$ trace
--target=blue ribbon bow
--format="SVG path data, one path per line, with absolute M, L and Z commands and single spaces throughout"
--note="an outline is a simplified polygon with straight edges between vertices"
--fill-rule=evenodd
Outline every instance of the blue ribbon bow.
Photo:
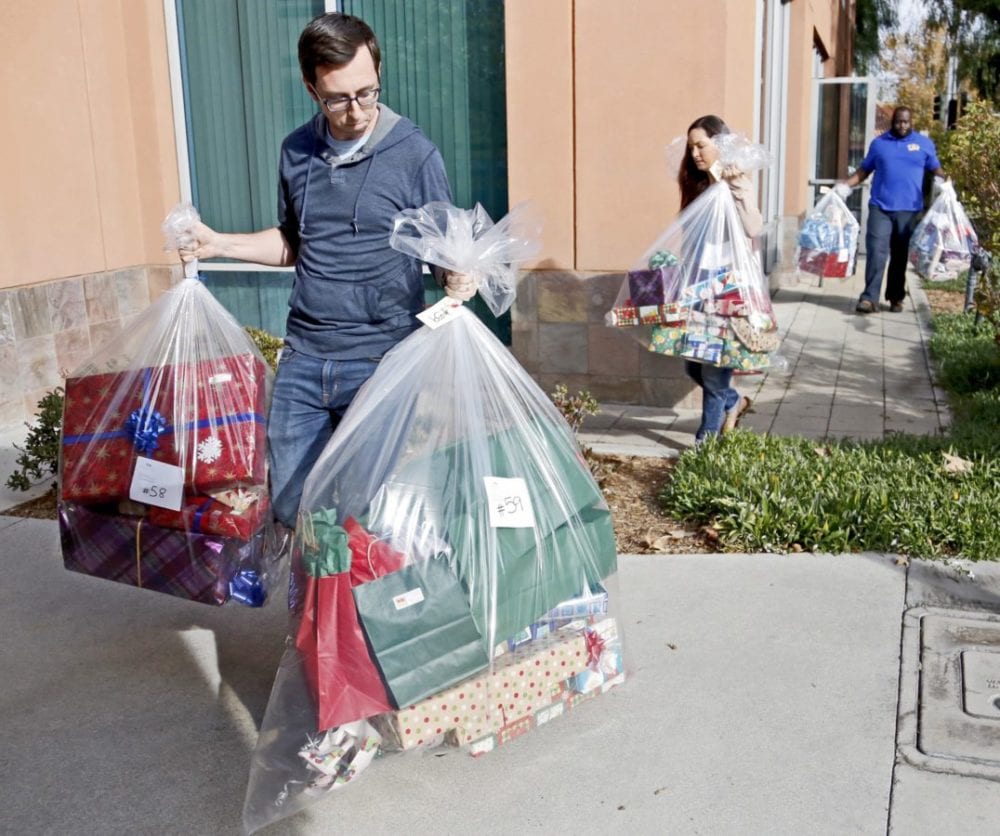
M 125 423 L 125 431 L 132 438 L 135 449 L 141 453 L 150 453 L 158 447 L 158 437 L 165 431 L 167 423 L 162 414 L 145 404 L 139 409 L 133 411 Z
M 267 594 L 260 576 L 256 570 L 241 570 L 229 581 L 229 590 L 231 598 L 250 607 L 261 607 L 265 602 Z

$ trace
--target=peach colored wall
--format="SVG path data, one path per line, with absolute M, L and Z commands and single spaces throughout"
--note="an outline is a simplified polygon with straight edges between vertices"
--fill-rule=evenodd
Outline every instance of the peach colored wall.
M 808 182 L 814 173 L 810 170 L 810 148 L 815 127 L 813 123 L 813 73 L 814 37 L 818 39 L 831 57 L 824 63 L 824 73 L 828 76 L 836 75 L 838 62 L 847 67 L 850 60 L 837 56 L 839 13 L 839 0 L 810 0 L 791 3 L 788 79 L 788 112 L 786 160 L 785 213 L 789 216 L 796 216 L 805 211 L 808 205 L 810 188 Z
M 508 139 L 508 181 L 511 206 L 523 199 L 532 199 L 544 216 L 544 254 L 533 266 L 553 268 L 572 268 L 575 260 L 574 175 L 573 40 L 572 0 L 507 0 L 505 7 L 505 39 Z
M 169 263 L 160 241 L 159 222 L 179 193 L 174 145 L 162 3 L 158 0 L 34 0 L 30 3 L 5 3 L 0 21 L 0 47 L 7 70 L 0 75 L 0 89 L 11 128 L 0 133 L 4 186 L 0 212 L 0 244 L 6 256 L 0 269 L 0 289 L 35 284 L 54 279 L 151 263 Z
M 578 239 L 576 270 L 620 270 L 631 266 L 635 259 L 662 230 L 677 209 L 677 186 L 666 164 L 665 147 L 698 116 L 715 112 L 739 130 L 752 128 L 753 73 L 744 73 L 738 88 L 727 82 L 727 63 L 741 61 L 753 52 L 753 3 L 728 3 L 724 0 L 690 0 L 684 3 L 665 3 L 654 0 L 616 4 L 612 15 L 603 0 L 576 0 L 576 210 Z
M 604 0 L 506 0 L 509 192 L 512 203 L 531 197 L 546 210 L 545 249 L 537 267 L 611 272 L 629 267 L 678 209 L 676 187 L 665 163 L 664 148 L 697 116 L 714 111 L 736 129 L 750 134 L 754 123 L 755 77 L 762 57 L 757 54 L 756 5 L 752 0 L 631 0 L 610 5 Z M 797 0 L 790 5 L 785 213 L 793 216 L 805 210 L 811 137 L 812 58 L 814 30 L 831 54 L 837 48 L 841 0 Z

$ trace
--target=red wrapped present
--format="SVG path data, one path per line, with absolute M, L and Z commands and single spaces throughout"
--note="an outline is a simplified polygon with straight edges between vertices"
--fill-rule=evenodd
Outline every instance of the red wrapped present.
M 257 485 L 265 483 L 266 375 L 262 362 L 250 353 L 182 365 L 127 370 L 122 372 L 67 379 L 62 432 L 62 497 L 67 500 L 103 501 L 127 498 L 137 456 L 142 456 L 185 467 L 185 487 L 202 494 L 232 484 Z
M 801 271 L 823 277 L 844 278 L 848 276 L 848 270 L 850 266 L 850 259 L 848 250 L 831 252 L 829 251 L 800 248 L 798 264 Z
M 248 539 L 267 522 L 270 510 L 268 495 L 261 489 L 234 489 L 212 496 L 186 495 L 180 511 L 151 506 L 148 511 L 148 518 L 150 522 L 160 526 L 197 533 L 218 535 L 243 539 Z

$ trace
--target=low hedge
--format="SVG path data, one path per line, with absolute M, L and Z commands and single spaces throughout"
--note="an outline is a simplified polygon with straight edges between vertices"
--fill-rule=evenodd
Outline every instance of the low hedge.
M 1000 355 L 989 327 L 976 327 L 972 314 L 937 315 L 931 349 L 939 365 L 939 381 L 951 394 L 953 424 L 945 437 L 892 436 L 880 442 L 821 441 L 765 436 L 739 430 L 682 454 L 660 498 L 665 513 L 715 527 L 725 548 L 736 551 L 882 551 L 922 557 L 961 557 L 974 560 L 1000 559 Z

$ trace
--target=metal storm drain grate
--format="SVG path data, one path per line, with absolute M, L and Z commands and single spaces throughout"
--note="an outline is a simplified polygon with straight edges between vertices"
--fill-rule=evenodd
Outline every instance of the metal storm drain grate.
M 904 615 L 898 742 L 900 752 L 911 764 L 935 771 L 975 776 L 1000 781 L 1000 614 L 915 607 Z

